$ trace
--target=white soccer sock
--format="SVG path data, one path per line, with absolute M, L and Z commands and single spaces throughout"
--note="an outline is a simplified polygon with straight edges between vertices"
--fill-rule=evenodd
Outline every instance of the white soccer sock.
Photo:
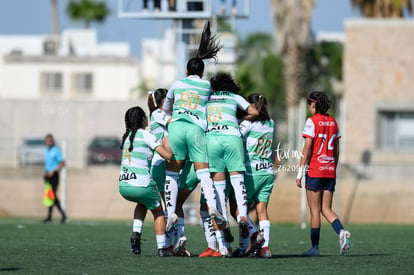
M 225 179 L 220 181 L 213 181 L 216 194 L 216 199 L 218 207 L 217 207 L 219 211 L 223 216 L 228 223 L 228 218 L 226 204 L 226 197 L 225 193 L 226 183 Z
M 175 225 L 177 237 L 177 239 L 182 238 L 180 237 L 184 236 L 184 218 L 178 217 L 178 219 Z
M 237 174 L 235 175 L 231 175 L 230 177 L 230 181 L 232 186 L 234 190 L 235 195 L 237 204 L 237 207 L 239 211 L 239 214 L 237 218 L 238 223 L 241 216 L 247 217 L 247 194 L 244 182 L 244 178 L 243 174 Z
M 220 250 L 221 250 L 222 247 L 226 247 L 227 248 L 224 243 L 224 237 L 221 231 L 220 230 L 216 230 L 218 231 L 215 231 L 215 233 L 218 245 Z
M 157 249 L 165 248 L 166 246 L 166 235 L 164 234 L 160 235 L 156 235 Z
M 179 174 L 176 172 L 166 170 L 165 193 L 165 201 L 167 213 L 168 217 L 176 211 L 176 207 L 178 192 L 178 182 L 177 184 Z
M 209 211 L 200 210 L 200 215 L 202 220 L 202 224 L 205 236 L 205 238 L 209 248 L 216 250 L 217 249 L 215 231 L 214 233 L 214 229 L 211 218 L 208 212 Z
M 133 232 L 143 233 L 142 232 L 143 220 L 135 219 L 133 221 Z
M 202 169 L 196 170 L 197 177 L 200 181 L 201 191 L 205 198 L 207 202 L 208 207 L 211 208 L 217 208 L 215 194 L 213 183 L 212 178 L 211 180 L 210 172 L 208 168 L 206 168 Z
M 260 232 L 262 232 L 264 237 L 265 241 L 263 245 L 263 247 L 269 246 L 270 236 L 270 221 L 268 220 L 261 220 L 263 221 L 259 221 L 259 224 Z

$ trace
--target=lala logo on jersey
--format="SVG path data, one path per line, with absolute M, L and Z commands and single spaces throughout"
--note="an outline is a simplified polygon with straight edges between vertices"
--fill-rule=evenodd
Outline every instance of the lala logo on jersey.
M 127 181 L 133 179 L 137 179 L 137 177 L 135 173 L 134 172 L 130 173 L 129 173 L 127 168 L 123 168 L 123 172 L 121 173 L 119 177 L 119 181 Z
M 328 156 L 325 154 L 319 155 L 317 159 L 319 163 L 324 164 L 333 163 L 335 162 L 335 158 L 333 157 Z
M 226 125 L 218 125 L 215 123 L 214 122 L 213 126 L 209 127 L 207 131 L 207 132 L 216 131 L 228 130 L 230 128 Z
M 258 171 L 264 169 L 272 168 L 273 166 L 273 164 L 272 163 L 268 163 L 263 162 L 256 164 L 256 171 Z
M 195 114 L 190 111 L 186 110 L 180 110 L 176 113 L 180 114 L 184 114 L 189 115 L 194 117 L 198 120 L 199 120 L 199 116 Z

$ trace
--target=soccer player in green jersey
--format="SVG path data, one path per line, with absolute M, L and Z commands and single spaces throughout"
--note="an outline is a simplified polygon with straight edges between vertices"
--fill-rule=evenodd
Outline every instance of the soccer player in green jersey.
M 207 106 L 207 144 L 209 160 L 209 165 L 217 195 L 219 203 L 219 210 L 228 221 L 226 210 L 226 197 L 225 193 L 226 187 L 226 171 L 230 174 L 229 179 L 234 192 L 237 203 L 238 214 L 236 218 L 238 223 L 242 238 L 247 238 L 249 235 L 247 216 L 247 195 L 244 180 L 244 152 L 243 141 L 240 133 L 238 121 L 236 116 L 237 108 L 247 113 L 246 119 L 254 119 L 258 114 L 256 108 L 239 95 L 240 88 L 228 73 L 219 73 L 210 79 L 212 90 Z M 219 246 L 220 253 L 224 256 L 229 256 L 230 252 L 230 245 L 226 242 L 222 242 L 221 236 L 223 235 L 220 231 L 216 231 L 216 236 Z
M 131 251 L 136 254 L 141 254 L 141 248 L 140 244 L 143 224 L 147 211 L 150 210 L 154 217 L 154 226 L 159 256 L 171 256 L 171 254 L 167 249 L 166 245 L 165 218 L 160 196 L 155 183 L 151 177 L 150 172 L 151 161 L 154 151 L 164 158 L 169 159 L 172 155 L 168 143 L 164 138 L 161 144 L 154 135 L 144 129 L 148 124 L 148 119 L 145 113 L 139 106 L 128 109 L 125 115 L 125 123 L 126 129 L 123 135 L 121 148 L 123 153 L 119 177 L 119 193 L 126 199 L 136 203 L 134 214 L 133 229 L 133 233 L 130 240 L 131 244 Z
M 252 253 L 256 256 L 260 256 L 264 258 L 271 258 L 272 256 L 269 246 L 270 238 L 270 223 L 267 208 L 274 183 L 274 176 L 273 163 L 271 158 L 272 154 L 272 145 L 274 133 L 274 122 L 269 115 L 266 98 L 262 94 L 255 93 L 247 96 L 247 101 L 256 107 L 259 113 L 258 118 L 252 121 L 248 120 L 243 120 L 240 125 L 241 132 L 243 136 L 245 144 L 245 165 L 246 169 L 245 176 L 245 183 L 247 191 L 249 204 L 254 202 L 259 223 L 259 233 L 262 238 L 257 238 L 251 234 L 254 245 L 251 244 L 250 251 L 246 251 L 246 254 Z
M 208 165 L 207 150 L 205 138 L 206 122 L 206 107 L 210 92 L 210 83 L 202 78 L 204 71 L 204 59 L 208 59 L 215 58 L 217 53 L 221 48 L 218 44 L 216 36 L 211 36 L 210 25 L 207 21 L 203 31 L 199 48 L 195 56 L 188 61 L 186 71 L 187 77 L 173 83 L 168 92 L 163 108 L 167 114 L 171 114 L 172 118 L 168 127 L 169 137 L 169 141 L 173 154 L 172 160 L 167 163 L 165 190 L 165 198 L 168 217 L 167 222 L 167 231 L 169 231 L 177 221 L 176 206 L 178 191 L 178 186 L 177 182 L 179 172 L 187 158 L 193 163 L 201 186 L 201 190 L 205 197 L 209 208 L 209 214 L 220 224 L 225 220 L 217 210 L 216 199 Z

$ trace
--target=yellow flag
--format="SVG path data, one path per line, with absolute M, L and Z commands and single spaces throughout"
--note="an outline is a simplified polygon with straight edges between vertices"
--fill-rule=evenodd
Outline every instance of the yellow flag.
M 46 207 L 49 207 L 53 205 L 55 200 L 55 195 L 52 188 L 51 184 L 49 182 L 45 182 L 44 189 L 44 191 L 43 202 Z

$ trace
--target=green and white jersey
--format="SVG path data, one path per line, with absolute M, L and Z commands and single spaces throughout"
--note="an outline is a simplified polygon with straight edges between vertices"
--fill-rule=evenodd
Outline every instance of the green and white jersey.
M 224 91 L 211 91 L 210 98 L 207 104 L 207 134 L 234 135 L 239 137 L 241 136 L 238 121 L 236 116 L 237 108 L 238 108 L 244 111 L 250 106 L 250 103 L 245 100 L 242 96 L 230 92 Z
M 159 108 L 154 111 L 151 115 L 150 120 L 150 132 L 156 136 L 157 141 L 161 141 L 163 137 L 167 136 L 168 135 L 167 128 L 167 123 L 170 118 L 170 116 L 163 111 L 163 110 Z
M 244 140 L 245 144 L 245 157 L 246 175 L 253 175 L 274 174 L 273 165 L 271 157 L 272 155 L 272 144 L 274 132 L 274 121 L 270 119 L 270 120 L 263 122 L 257 121 L 253 122 L 245 120 L 240 125 L 240 130 Z
M 148 186 L 152 182 L 150 174 L 150 170 L 151 162 L 155 148 L 159 146 L 160 142 L 157 141 L 155 136 L 149 132 L 143 129 L 139 129 L 136 133 L 133 143 L 133 151 L 130 153 L 128 149 L 130 146 L 129 136 L 132 134 L 130 132 L 123 146 L 123 151 L 122 160 L 120 169 L 119 183 L 126 183 L 133 186 L 144 187 Z
M 151 133 L 155 136 L 157 141 L 161 143 L 163 137 L 168 136 L 167 127 L 167 123 L 168 121 L 171 117 L 165 113 L 162 109 L 159 108 L 154 111 L 151 115 L 150 122 L 150 129 Z M 154 152 L 154 155 L 152 161 L 152 165 L 158 166 L 165 162 L 165 161 L 158 153 Z
M 171 105 L 173 102 L 172 111 L 172 122 L 178 120 L 184 120 L 199 126 L 205 131 L 207 125 L 206 118 L 206 109 L 207 103 L 210 93 L 210 82 L 203 80 L 198 76 L 192 75 L 181 80 L 174 82 L 167 94 L 163 109 L 169 114 L 171 109 Z

